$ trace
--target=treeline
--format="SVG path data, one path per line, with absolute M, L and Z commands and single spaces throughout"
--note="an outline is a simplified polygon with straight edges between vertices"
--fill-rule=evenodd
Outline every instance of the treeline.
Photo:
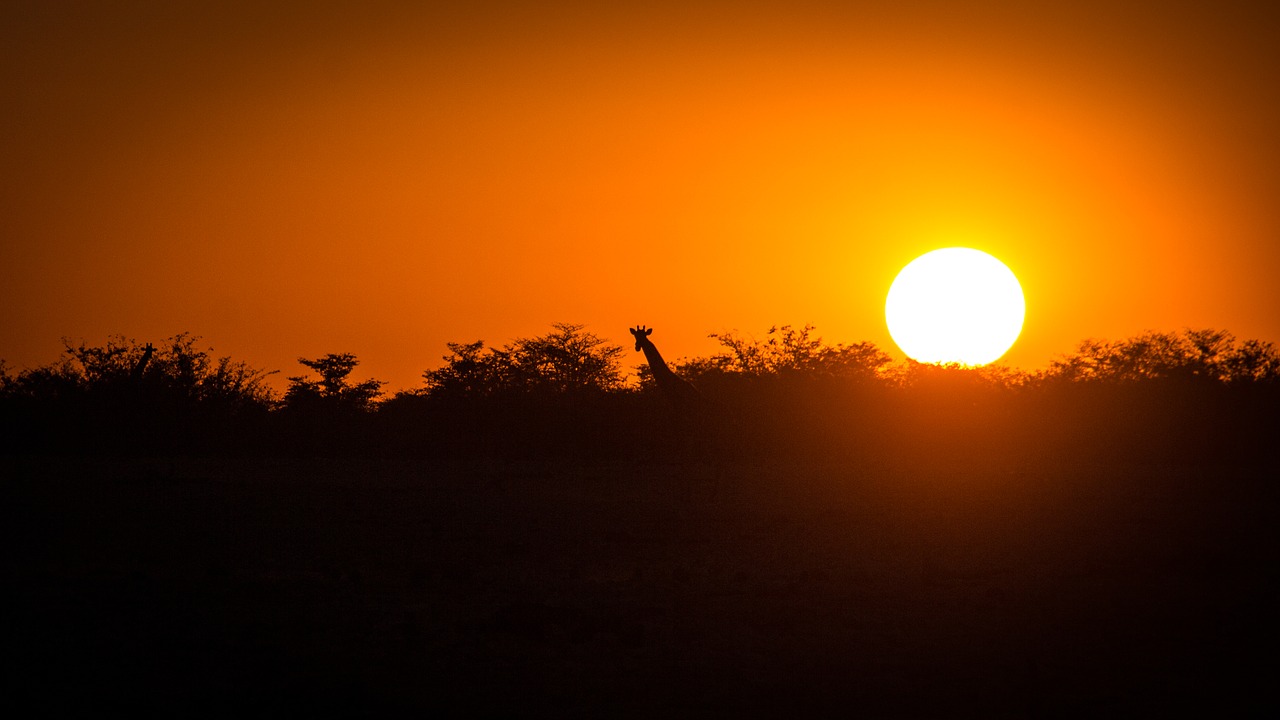
M 450 343 L 442 365 L 424 372 L 422 387 L 390 394 L 381 380 L 352 378 L 360 361 L 348 352 L 298 359 L 304 370 L 279 394 L 267 383 L 271 373 L 199 347 L 197 338 L 184 333 L 153 346 L 115 336 L 102 346 L 67 343 L 59 362 L 13 373 L 0 362 L 0 419 L 6 453 L 109 454 L 389 455 L 447 460 L 569 458 L 605 460 L 834 460 L 883 457 L 937 463 L 996 461 L 1010 466 L 1045 459 L 1163 459 L 1173 462 L 1273 462 L 1280 423 L 1280 353 L 1274 345 L 1213 330 L 1149 333 L 1116 342 L 1089 340 L 1042 371 L 1030 373 L 999 365 L 971 368 L 898 362 L 871 343 L 827 345 L 810 327 L 772 327 L 762 340 L 731 333 L 713 335 L 721 349 L 710 356 L 672 361 L 671 367 L 700 390 L 702 402 L 678 401 L 663 393 L 644 364 L 632 380 L 623 364 L 629 352 L 574 324 L 556 324 L 549 333 L 496 347 L 480 342 Z

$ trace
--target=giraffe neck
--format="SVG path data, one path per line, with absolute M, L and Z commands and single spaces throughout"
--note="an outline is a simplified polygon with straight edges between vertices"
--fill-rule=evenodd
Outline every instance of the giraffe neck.
M 660 383 L 664 383 L 676 376 L 667 365 L 656 347 L 652 342 L 645 338 L 640 344 L 649 366 L 656 381 Z
M 149 342 L 145 348 L 143 354 L 135 365 L 131 372 L 131 379 L 136 382 L 141 378 L 146 368 L 154 353 L 154 348 Z

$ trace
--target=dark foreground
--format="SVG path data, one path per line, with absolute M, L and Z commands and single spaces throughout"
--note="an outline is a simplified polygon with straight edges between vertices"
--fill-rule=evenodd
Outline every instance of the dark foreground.
M 368 715 L 437 710 L 459 715 L 674 717 L 734 714 L 806 716 L 1148 716 L 1195 708 L 1228 715 L 1275 713 L 1272 617 L 1277 606 L 1277 478 L 1269 468 L 1098 464 L 924 468 L 907 462 L 773 467 L 689 464 L 443 466 L 360 461 L 40 460 L 6 459 L 4 579 L 13 608 L 6 614 L 4 695 L 44 711 L 299 715 L 327 709 Z

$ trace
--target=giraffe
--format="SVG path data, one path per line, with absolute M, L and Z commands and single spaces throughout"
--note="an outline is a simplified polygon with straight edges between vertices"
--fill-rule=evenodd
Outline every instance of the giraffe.
M 642 325 L 629 330 L 636 340 L 635 351 L 643 351 L 656 384 L 661 391 L 674 402 L 683 403 L 701 400 L 701 394 L 692 384 L 675 374 L 667 365 L 656 347 L 649 338 L 653 330 Z
M 722 446 L 724 435 L 717 431 L 724 418 L 693 384 L 679 376 L 669 368 L 656 347 L 649 338 L 653 330 L 642 325 L 629 330 L 636 340 L 635 351 L 643 351 L 656 384 L 669 403 L 671 412 L 663 414 L 668 421 L 663 423 L 659 437 L 665 440 L 663 455 L 678 462 L 690 463 L 717 457 L 717 448 Z M 681 471 L 685 477 L 682 485 L 685 501 L 711 502 L 717 499 L 724 467 L 713 464 L 709 466 L 698 465 L 699 469 Z
M 151 343 L 146 343 L 143 353 L 132 369 L 130 376 L 132 382 L 136 383 L 140 381 L 146 368 L 154 353 L 155 349 Z

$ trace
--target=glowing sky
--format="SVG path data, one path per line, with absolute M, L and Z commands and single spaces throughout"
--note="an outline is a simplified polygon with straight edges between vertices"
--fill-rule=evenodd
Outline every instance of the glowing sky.
M 715 350 L 707 333 L 811 322 L 829 342 L 869 340 L 900 357 L 883 323 L 883 299 L 898 269 L 929 249 L 964 244 L 996 255 L 1017 274 L 1027 295 L 1027 324 L 1005 362 L 1037 368 L 1086 337 L 1121 338 L 1146 330 L 1219 327 L 1242 337 L 1280 341 L 1280 61 L 1276 10 L 1231 3 L 1072 3 L 1046 10 L 1023 3 L 903 2 L 856 8 L 850 3 L 585 4 L 444 3 L 165 3 L 5 3 L 0 22 L 0 355 L 15 369 L 54 360 L 63 335 L 99 343 L 113 332 L 148 341 L 191 330 L 222 354 L 297 375 L 296 357 L 354 351 L 365 372 L 407 389 L 446 352 L 445 341 L 505 342 L 572 321 L 627 346 L 627 326 L 645 322 L 668 359 Z

